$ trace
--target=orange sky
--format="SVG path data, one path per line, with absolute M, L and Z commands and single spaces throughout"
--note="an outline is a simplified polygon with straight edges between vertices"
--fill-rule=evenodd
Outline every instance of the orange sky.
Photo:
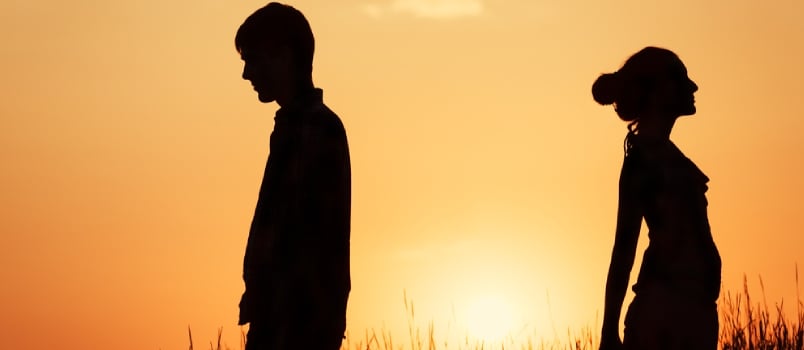
M 317 38 L 314 80 L 347 127 L 353 159 L 353 285 L 348 316 L 350 332 L 361 334 L 368 327 L 389 327 L 402 343 L 407 338 L 403 291 L 415 302 L 417 322 L 434 321 L 438 331 L 453 323 L 471 326 L 483 319 L 483 304 L 510 310 L 502 324 L 547 338 L 587 325 L 597 328 L 615 222 L 617 182 L 626 127 L 611 109 L 594 104 L 589 88 L 598 74 L 615 70 L 631 54 L 649 44 L 676 50 L 699 86 L 697 115 L 679 120 L 672 138 L 710 177 L 710 222 L 724 260 L 724 288 L 737 291 L 745 272 L 758 291 L 758 275 L 762 274 L 768 300 L 795 304 L 795 262 L 804 263 L 801 168 L 804 164 L 804 124 L 800 104 L 804 83 L 804 1 L 682 0 L 652 6 L 641 0 L 592 1 L 412 0 L 290 1 L 308 16 Z M 197 345 L 213 339 L 216 327 L 223 326 L 227 344 L 239 347 L 236 324 L 242 254 L 265 160 L 275 105 L 262 105 L 240 75 L 242 64 L 233 47 L 233 35 L 241 21 L 264 1 L 46 1 L 4 0 L 0 6 L 1 57 L 0 152 L 0 281 L 0 337 L 8 348 L 175 349 L 187 347 L 186 326 L 193 325 Z

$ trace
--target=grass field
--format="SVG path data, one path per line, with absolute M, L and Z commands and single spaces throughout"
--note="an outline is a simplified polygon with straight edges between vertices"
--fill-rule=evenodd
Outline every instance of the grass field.
M 723 292 L 718 301 L 720 316 L 720 335 L 719 348 L 725 350 L 804 350 L 804 306 L 799 295 L 794 307 L 795 312 L 791 315 L 782 302 L 769 306 L 766 301 L 756 303 L 752 298 L 746 281 L 743 290 L 736 292 Z M 348 333 L 341 350 L 497 350 L 596 350 L 598 346 L 599 329 L 582 329 L 576 332 L 568 331 L 564 340 L 524 339 L 510 339 L 492 343 L 472 339 L 468 336 L 459 341 L 439 339 L 436 335 L 436 326 L 431 322 L 424 329 L 414 326 L 415 310 L 413 303 L 405 298 L 405 308 L 408 313 L 409 334 L 393 335 L 385 330 L 367 330 L 360 334 Z M 218 340 L 209 342 L 208 349 L 223 350 L 244 349 L 245 335 L 241 333 L 241 343 L 236 349 L 220 342 L 222 329 L 218 329 Z M 191 332 L 188 328 L 190 339 L 189 349 L 194 350 Z M 760 278 L 761 293 L 764 297 L 764 286 Z M 798 272 L 796 272 L 796 285 L 798 289 Z M 207 349 L 206 345 L 198 349 Z

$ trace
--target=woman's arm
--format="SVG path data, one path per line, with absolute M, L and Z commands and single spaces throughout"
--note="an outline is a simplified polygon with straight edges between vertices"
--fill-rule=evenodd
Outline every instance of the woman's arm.
M 604 315 L 601 342 L 601 349 L 617 349 L 621 344 L 619 333 L 619 323 L 622 305 L 624 299 L 635 257 L 637 244 L 643 216 L 640 200 L 638 174 L 632 159 L 625 159 L 620 177 L 618 210 L 615 240 L 606 285 Z

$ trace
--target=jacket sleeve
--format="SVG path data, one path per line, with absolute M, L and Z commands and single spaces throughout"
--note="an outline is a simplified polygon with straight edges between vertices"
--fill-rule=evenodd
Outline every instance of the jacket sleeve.
M 243 278 L 245 286 L 245 290 L 239 303 L 240 314 L 238 324 L 242 325 L 250 322 L 265 309 L 266 295 L 270 290 L 269 281 L 273 280 L 272 274 L 273 270 L 269 263 L 273 256 L 271 251 L 274 238 L 274 231 L 270 228 L 271 222 L 267 211 L 270 206 L 270 199 L 266 192 L 269 173 L 270 161 L 269 157 L 263 178 L 248 236 L 243 263 Z

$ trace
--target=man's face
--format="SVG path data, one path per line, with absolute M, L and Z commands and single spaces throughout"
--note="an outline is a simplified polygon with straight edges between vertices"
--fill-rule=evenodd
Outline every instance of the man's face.
M 291 63 L 289 52 L 286 48 L 275 50 L 270 50 L 264 47 L 244 48 L 241 52 L 241 58 L 244 62 L 244 67 L 242 75 L 243 79 L 250 81 L 255 91 L 257 91 L 259 100 L 264 103 L 269 103 L 275 101 L 283 90 L 287 89 L 290 81 Z

